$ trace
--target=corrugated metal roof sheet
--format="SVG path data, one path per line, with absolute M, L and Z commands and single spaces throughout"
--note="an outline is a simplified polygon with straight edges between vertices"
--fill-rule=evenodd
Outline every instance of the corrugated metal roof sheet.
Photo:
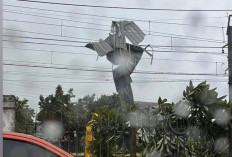
M 101 39 L 97 42 L 93 42 L 92 44 L 95 50 L 95 52 L 96 50 L 99 56 L 103 56 L 107 54 L 109 52 L 113 50 L 113 48 L 103 40 Z
M 121 24 L 124 29 L 124 33 L 126 37 L 130 40 L 133 45 L 137 45 L 144 40 L 145 35 L 141 29 L 132 21 L 128 22 L 130 21 L 122 21 Z
M 112 31 L 110 35 L 104 40 L 101 39 L 97 42 L 93 42 L 89 44 L 88 44 L 85 46 L 97 52 L 99 56 L 104 56 L 108 53 L 114 50 L 116 51 L 118 49 L 127 51 L 126 40 L 126 38 L 131 41 L 132 45 L 137 46 L 138 46 L 138 44 L 144 40 L 145 35 L 141 29 L 132 21 L 113 21 L 112 24 Z

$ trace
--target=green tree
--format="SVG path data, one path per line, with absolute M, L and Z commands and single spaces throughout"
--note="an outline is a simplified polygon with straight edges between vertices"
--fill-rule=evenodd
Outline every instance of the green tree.
M 78 99 L 78 102 L 76 103 L 76 107 L 80 116 L 82 124 L 85 125 L 86 125 L 91 118 L 91 114 L 95 111 L 96 107 L 97 106 L 94 106 L 95 97 L 94 93 L 93 95 L 87 95 L 82 98 Z
M 100 107 L 106 107 L 115 109 L 116 108 L 119 106 L 119 98 L 118 94 L 115 94 L 115 93 L 111 95 L 102 95 L 98 98 L 96 98 L 95 94 L 91 95 L 87 95 L 82 98 L 78 99 L 78 101 L 75 106 L 80 116 L 80 122 L 84 125 L 88 123 L 88 121 L 90 121 L 92 117 L 92 113 L 96 112 L 96 110 Z
M 38 118 L 37 120 L 43 123 L 43 122 L 50 121 L 58 121 L 62 124 L 63 132 L 63 137 L 64 139 L 68 139 L 67 142 L 75 141 L 74 140 L 74 131 L 79 131 L 77 130 L 79 123 L 79 115 L 78 111 L 76 107 L 76 102 L 72 99 L 76 97 L 73 93 L 73 89 L 69 89 L 66 94 L 63 90 L 61 84 L 56 87 L 55 93 L 47 96 L 47 97 L 42 96 L 44 95 L 40 95 L 40 99 L 39 103 L 40 111 L 38 114 Z M 72 145 L 71 144 L 69 148 L 67 143 L 62 143 L 61 147 L 67 151 L 74 152 L 75 150 L 75 145 Z
M 35 113 L 33 109 L 31 109 L 27 103 L 28 103 L 28 100 L 26 99 L 21 100 L 17 97 L 16 96 L 15 105 L 16 109 L 15 116 L 15 131 L 21 133 L 29 134 L 33 134 L 35 130 L 34 125 L 35 127 L 33 119 L 35 115 Z
M 77 124 L 78 118 L 78 113 L 76 109 L 75 108 L 75 103 L 71 101 L 73 100 L 71 99 L 75 97 L 75 95 L 73 95 L 73 89 L 70 89 L 65 95 L 61 85 L 58 85 L 57 87 L 54 95 L 52 94 L 48 96 L 45 99 L 43 95 L 40 96 L 39 107 L 40 107 L 40 111 L 38 114 L 38 120 L 44 122 L 42 121 L 51 120 L 57 120 L 61 121 L 64 125 L 72 125 Z
M 111 94 L 113 95 L 101 95 L 101 97 L 97 99 L 94 103 L 95 106 L 98 107 L 106 107 L 115 109 L 119 107 L 120 105 L 119 95 L 115 93 Z
M 147 130 L 142 127 L 140 131 L 140 135 L 143 139 L 142 141 L 144 150 L 143 152 L 144 156 L 152 152 L 157 151 L 167 156 L 174 156 L 182 154 L 181 156 L 201 157 L 205 156 L 216 157 L 228 156 L 228 150 L 226 144 L 220 151 L 215 147 L 216 141 L 221 138 L 228 138 L 228 125 L 230 121 L 230 116 L 231 112 L 232 104 L 226 101 L 225 96 L 219 97 L 217 91 L 216 93 L 216 88 L 210 90 L 210 85 L 205 82 L 203 82 L 194 87 L 190 80 L 189 86 L 187 86 L 183 93 L 183 103 L 181 102 L 175 104 L 173 103 L 167 103 L 167 99 L 163 99 L 159 98 L 158 103 L 158 107 L 153 107 L 152 112 L 143 115 L 147 116 L 151 115 L 157 119 L 153 124 L 152 130 L 156 134 L 152 136 L 148 136 Z M 180 131 L 184 124 L 186 124 L 187 129 L 185 134 L 177 134 L 176 132 Z M 179 124 L 179 127 L 175 128 L 171 127 Z M 218 110 L 220 115 L 214 114 L 218 112 Z M 190 135 L 193 133 L 194 135 Z

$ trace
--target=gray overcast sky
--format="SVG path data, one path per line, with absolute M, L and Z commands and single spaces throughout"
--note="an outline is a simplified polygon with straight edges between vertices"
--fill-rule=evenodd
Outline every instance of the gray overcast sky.
M 226 27 L 227 23 L 227 14 L 231 14 L 224 12 L 178 12 L 156 11 L 125 10 L 81 7 L 31 3 L 12 0 L 4 0 L 4 15 L 4 35 L 59 39 L 59 40 L 92 41 L 107 37 L 109 31 L 94 30 L 85 28 L 91 28 L 109 30 L 112 19 L 76 14 L 48 11 L 17 7 L 19 6 L 69 12 L 78 13 L 83 13 L 96 15 L 152 21 L 159 21 L 156 23 L 151 23 L 150 30 L 157 33 L 152 33 L 155 35 L 147 35 L 142 44 L 164 45 L 183 46 L 199 46 L 220 47 L 224 45 L 223 40 L 223 31 L 222 27 Z M 77 99 L 88 94 L 110 94 L 116 92 L 111 73 L 87 72 L 83 71 L 47 69 L 10 66 L 4 66 L 4 94 L 13 94 L 22 98 L 28 98 L 31 106 L 38 110 L 38 98 L 40 94 L 47 95 L 53 93 L 57 85 L 61 84 L 66 92 L 69 88 L 73 88 Z M 74 46 L 84 46 L 84 43 L 59 41 L 50 41 L 39 39 L 30 39 L 5 36 L 3 40 L 9 40 L 4 42 L 4 63 L 21 64 L 62 67 L 92 69 L 111 69 L 112 65 L 104 57 L 97 59 L 96 53 L 86 48 Z M 138 65 L 136 69 L 142 71 L 164 72 L 187 73 L 213 73 L 224 74 L 227 67 L 227 59 L 226 55 L 193 54 L 191 53 L 169 53 L 155 52 L 153 64 L 150 64 L 149 56 L 144 53 L 143 58 Z M 165 80 L 182 79 L 186 80 L 195 79 L 204 79 L 226 81 L 227 76 L 192 76 L 158 75 L 132 74 L 132 78 L 134 82 L 132 85 L 135 100 L 156 102 L 159 96 L 166 98 L 170 101 L 177 102 L 182 97 L 182 93 L 188 82 L 151 82 L 155 80 Z M 81 4 L 132 7 L 157 8 L 190 9 L 231 9 L 232 4 L 232 0 L 196 0 L 192 1 L 180 0 L 171 1 L 169 0 L 158 0 L 154 1 L 150 0 L 131 0 L 123 1 L 103 0 L 99 1 L 81 0 L 77 1 L 75 0 L 63 1 L 57 2 Z M 211 42 L 199 40 L 194 40 L 175 38 L 171 39 L 170 35 L 159 34 L 166 33 L 203 38 L 214 39 L 221 42 Z M 211 86 L 218 88 L 219 95 L 228 95 L 228 86 L 227 82 L 210 82 Z M 187 51 L 214 52 L 220 54 L 222 49 L 204 48 L 175 48 L 178 52 Z M 144 30 L 149 30 L 149 22 L 136 21 L 137 25 Z M 12 42 L 13 40 L 27 42 L 40 42 L 48 44 L 39 44 Z M 173 61 L 160 59 L 204 61 L 206 62 Z M 168 51 L 172 48 L 154 48 L 158 51 L 163 50 Z M 61 27 L 61 19 L 63 19 L 62 25 L 75 26 L 73 27 Z M 182 23 L 191 25 L 178 25 L 169 23 Z M 57 53 L 57 51 L 68 52 L 70 53 Z M 226 40 L 226 30 L 224 28 L 224 35 Z M 79 83 L 81 82 L 96 82 L 94 83 Z M 45 16 L 54 18 L 39 17 L 37 16 Z M 37 23 L 47 23 L 50 25 L 39 24 Z M 35 22 L 33 23 L 21 22 L 23 21 Z M 29 33 L 30 32 L 42 33 L 41 34 Z M 74 38 L 84 38 L 89 40 L 79 39 Z M 61 45 L 73 45 L 71 46 L 59 46 Z M 94 55 L 82 55 L 84 54 L 96 54 Z M 218 26 L 216 28 L 207 26 Z M 136 83 L 141 81 L 147 83 Z M 24 50 L 26 49 L 36 49 L 34 50 Z M 83 28 L 74 28 L 75 27 L 85 27 Z M 63 38 L 60 36 L 62 31 Z M 88 24 L 82 22 L 94 23 Z M 45 50 L 43 51 L 34 51 L 36 50 Z

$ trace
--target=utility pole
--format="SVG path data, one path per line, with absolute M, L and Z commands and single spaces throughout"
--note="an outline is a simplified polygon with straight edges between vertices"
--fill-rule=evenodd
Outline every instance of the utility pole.
M 232 102 L 232 25 L 230 24 L 230 20 L 232 16 L 231 14 L 228 19 L 227 33 L 228 39 L 228 64 L 229 80 L 229 101 Z M 232 126 L 230 121 L 229 126 L 229 138 L 228 136 L 229 140 L 229 157 L 232 157 Z
M 3 141 L 2 134 L 3 118 L 3 66 L 2 62 L 3 58 L 3 48 L 2 41 L 3 43 L 2 39 L 3 31 L 2 33 L 3 29 L 3 0 L 0 0 L 0 156 L 3 156 Z

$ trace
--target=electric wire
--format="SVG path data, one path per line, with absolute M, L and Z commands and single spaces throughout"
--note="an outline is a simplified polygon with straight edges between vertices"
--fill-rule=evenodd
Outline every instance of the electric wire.
M 74 80 L 78 79 L 78 81 L 82 80 L 83 81 L 89 80 L 90 81 L 113 81 L 113 80 L 112 76 L 107 78 L 105 77 L 100 78 L 97 76 L 93 77 L 90 75 L 85 75 L 83 76 L 81 75 L 69 77 L 65 76 L 47 75 L 43 75 L 34 73 L 33 75 L 29 74 L 17 73 L 13 73 L 9 75 L 19 76 L 29 76 L 31 77 L 30 80 L 32 80 L 32 77 L 38 77 L 37 78 L 41 77 L 44 78 L 61 79 L 70 80 Z M 131 77 L 133 78 L 133 82 L 137 82 L 146 81 L 150 82 L 157 81 L 187 81 L 185 80 L 191 81 L 189 80 L 196 81 L 228 81 L 227 79 L 210 79 L 206 78 L 198 79 L 180 79 L 174 78 L 176 79 L 166 78 L 147 78 Z M 8 75 L 10 74 L 6 74 Z
M 3 30 L 10 31 L 20 32 L 33 34 L 40 35 L 52 36 L 56 37 L 69 38 L 73 39 L 77 39 L 80 40 L 78 39 L 92 41 L 98 41 L 96 39 L 84 38 L 77 37 L 67 36 L 63 34 L 61 35 L 54 34 L 48 33 L 39 32 L 33 31 L 20 30 L 8 28 L 3 28 Z
M 146 11 L 144 10 L 151 11 L 169 11 L 190 12 L 188 11 L 193 12 L 225 12 L 232 11 L 232 9 L 200 9 L 178 9 L 160 8 L 151 8 L 133 7 L 125 7 L 109 6 L 97 5 L 79 4 L 67 3 L 51 2 L 45 1 L 27 0 L 17 0 L 20 1 L 24 2 L 39 3 L 44 4 L 61 5 L 67 6 L 84 7 L 97 8 L 114 9 L 134 10 L 141 10 Z
M 204 17 L 190 18 L 181 18 L 163 19 L 149 20 L 139 19 L 127 18 L 123 18 L 112 16 L 100 15 L 84 13 L 80 13 L 67 11 L 55 10 L 42 8 L 25 6 L 14 5 L 8 4 L 4 4 L 4 6 L 19 8 L 28 9 L 38 10 L 43 11 L 47 11 L 59 13 L 70 14 L 77 15 L 81 15 L 97 17 L 105 18 L 118 19 L 128 20 L 137 21 L 147 22 L 152 21 L 150 22 L 154 21 L 158 21 L 165 20 L 165 21 L 170 20 L 185 20 L 200 19 L 217 18 L 229 18 L 226 16 L 208 17 Z M 77 17 L 75 16 L 65 16 L 68 17 Z
M 82 38 L 77 37 L 73 37 L 62 35 L 58 35 L 54 34 L 46 33 L 31 31 L 20 30 L 8 28 L 3 28 L 3 30 L 12 31 L 21 32 L 33 34 L 44 35 L 52 36 L 56 37 L 69 38 L 78 39 L 79 41 L 79 39 L 91 41 L 97 41 L 96 39 Z M 222 49 L 222 46 L 206 46 L 196 45 L 198 46 L 194 45 L 196 46 L 192 45 L 171 45 L 173 46 L 167 45 L 152 45 L 150 46 L 157 47 L 170 47 L 168 48 L 172 47 L 185 48 L 211 48 Z M 138 45 L 141 46 L 148 46 L 146 45 Z M 195 39 L 198 40 L 198 38 Z M 203 39 L 205 39 L 204 37 Z
M 37 42 L 25 41 L 11 40 L 7 40 L 3 39 L 2 41 L 13 42 L 21 43 L 30 44 L 45 45 L 52 46 L 58 46 L 73 47 L 84 47 L 86 46 L 75 45 L 61 44 L 47 43 L 41 42 Z
M 206 38 L 198 37 L 183 35 L 168 33 L 159 32 L 150 30 L 144 30 L 142 31 L 147 32 L 147 35 L 155 36 L 168 37 L 176 38 L 181 39 L 195 40 L 199 39 L 198 41 L 212 42 L 219 43 L 223 43 L 223 41 L 219 40 Z M 52 25 L 62 27 L 66 27 L 81 28 L 85 29 L 85 28 L 81 27 L 73 26 L 74 25 L 54 24 L 48 23 L 34 22 L 28 21 L 16 20 L 8 19 L 4 19 L 2 20 L 9 21 L 22 22 L 26 23 L 37 24 Z M 110 25 L 103 25 L 98 23 L 94 23 L 92 22 L 88 24 L 90 24 L 100 26 L 106 26 L 110 27 Z M 109 30 L 103 29 L 89 28 L 87 26 L 86 29 L 90 29 L 96 30 L 95 29 L 100 31 L 111 31 Z M 57 19 L 59 19 L 65 21 L 71 21 L 67 19 L 54 18 Z M 79 21 L 75 21 L 75 22 L 84 23 L 89 23 L 87 22 Z M 41 17 L 41 15 L 30 15 L 32 16 Z M 50 17 L 44 16 L 43 17 L 48 18 L 52 18 L 54 17 Z M 73 21 L 74 23 L 74 20 L 70 20 Z
M 78 68 L 65 67 L 53 66 L 34 65 L 24 64 L 6 63 L 4 63 L 2 64 L 5 66 L 13 66 L 20 67 L 37 68 L 48 69 L 65 70 L 80 71 L 93 72 L 112 73 L 112 70 L 96 69 Z M 145 71 L 134 71 L 133 73 L 137 74 L 141 74 L 158 75 L 156 74 L 163 75 L 178 75 L 199 76 L 225 76 L 225 74 L 221 74 L 205 73 L 187 73 L 167 72 L 163 72 Z
M 23 36 L 17 35 L 5 35 L 5 34 L 2 36 L 9 37 L 23 38 L 30 39 L 45 40 L 52 41 L 65 42 L 80 43 L 90 43 L 86 41 L 82 41 L 70 40 L 58 39 L 50 38 L 36 37 Z
M 41 82 L 52 83 L 57 82 L 61 83 L 76 84 L 97 84 L 104 83 L 102 84 L 108 83 L 112 84 L 115 82 L 111 81 L 62 81 L 54 80 L 50 81 L 46 80 L 43 80 L 39 81 L 32 81 L 34 82 L 43 83 Z M 191 79 L 187 80 L 163 80 L 147 81 L 135 81 L 137 82 L 134 81 L 133 83 L 149 83 L 162 82 L 166 82 L 164 83 L 168 82 L 172 83 L 181 82 L 189 82 Z M 24 82 L 28 82 L 28 80 L 24 80 L 12 79 L 4 79 L 2 80 L 7 81 Z M 226 80 L 208 80 L 208 82 L 229 82 Z M 202 82 L 202 80 L 192 80 L 195 82 Z
M 36 37 L 27 36 L 13 35 L 3 34 L 3 36 L 8 37 L 24 38 L 33 39 L 47 40 L 56 41 L 68 42 L 77 43 L 90 43 L 87 41 L 82 41 L 72 40 L 56 39 L 52 38 Z M 162 47 L 167 48 L 173 48 L 171 47 L 178 48 L 205 48 L 210 49 L 208 48 L 213 49 L 222 49 L 222 47 L 218 46 L 198 46 L 182 45 L 175 45 L 171 46 L 167 45 L 150 45 L 153 47 L 158 48 Z M 138 45 L 141 46 L 148 46 L 146 45 Z
M 62 18 L 51 17 L 47 16 L 39 15 L 34 15 L 35 13 L 33 15 L 33 12 L 29 12 L 13 10 L 4 10 L 4 12 L 13 13 L 17 13 L 17 14 L 33 16 L 47 18 L 59 20 L 69 21 L 74 22 L 78 22 L 87 24 L 91 24 L 96 25 L 96 23 L 81 21 L 77 20 L 73 20 Z M 188 26 L 192 26 L 192 24 L 186 23 L 169 22 L 160 21 L 156 20 L 156 21 L 153 20 L 149 21 L 145 21 L 133 19 L 130 19 L 131 20 L 141 22 L 146 22 L 158 24 L 164 24 L 173 25 Z M 227 28 L 223 26 L 206 25 L 197 25 L 198 27 L 213 28 L 220 28 L 218 29 Z M 110 25 L 101 24 L 97 24 L 101 26 L 105 26 L 109 27 Z M 103 19 L 84 18 L 87 19 L 97 20 L 101 20 Z M 60 15 L 49 14 L 45 14 L 48 15 L 54 16 L 58 16 Z M 71 17 L 69 16 L 62 16 L 65 17 Z M 123 19 L 123 18 L 117 18 L 119 19 Z M 125 20 L 130 20 L 128 19 L 124 19 Z M 108 20 L 106 21 L 111 21 L 112 20 Z M 107 20 L 104 20 L 105 21 Z
M 155 52 L 166 53 L 177 53 L 188 54 L 186 53 L 191 54 L 199 54 L 216 55 L 225 56 L 226 58 L 226 54 L 216 52 L 212 52 L 198 51 L 193 51 L 179 50 L 171 49 L 173 50 L 168 49 L 168 50 L 164 48 L 158 48 L 161 49 L 165 49 L 163 50 L 155 50 Z M 4 40 L 6 39 L 2 40 L 5 42 L 14 42 L 28 44 L 44 45 L 51 46 L 57 46 L 78 47 L 87 48 L 84 46 L 76 45 L 60 44 L 49 43 L 39 42 L 35 42 L 29 41 L 31 42 L 26 41 L 10 40 Z M 150 51 L 152 50 L 147 50 Z M 54 51 L 49 51 L 52 52 Z

